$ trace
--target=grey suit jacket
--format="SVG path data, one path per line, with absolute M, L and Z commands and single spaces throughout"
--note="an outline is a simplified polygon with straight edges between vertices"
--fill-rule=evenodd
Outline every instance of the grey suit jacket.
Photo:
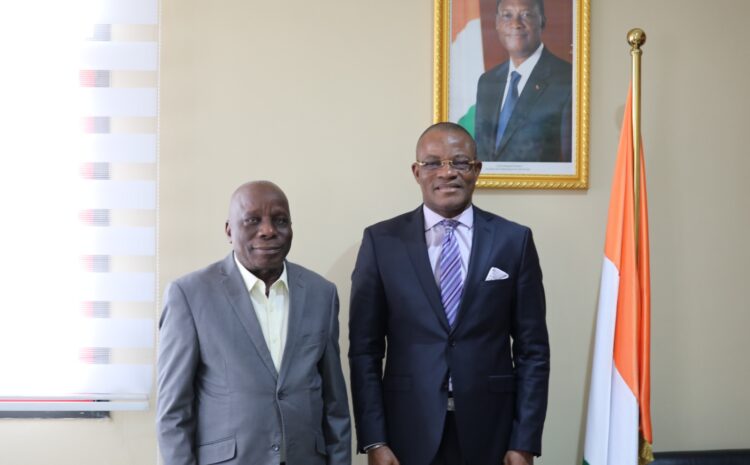
M 286 262 L 290 298 L 287 339 L 280 371 L 276 371 L 242 278 L 231 253 L 225 259 L 176 280 L 167 288 L 164 308 L 160 321 L 160 339 L 158 359 L 157 435 L 165 465 L 198 465 L 220 463 L 230 465 L 278 465 L 283 435 L 286 448 L 287 465 L 347 465 L 351 464 L 350 425 L 347 395 L 340 363 L 338 312 L 338 295 L 334 285 L 317 274 L 293 263 Z

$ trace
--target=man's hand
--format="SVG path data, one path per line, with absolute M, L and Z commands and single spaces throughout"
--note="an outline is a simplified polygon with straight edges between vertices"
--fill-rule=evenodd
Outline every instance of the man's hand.
M 523 451 L 508 450 L 510 451 L 507 451 L 503 460 L 503 465 L 533 465 L 533 454 Z
M 368 460 L 368 465 L 400 465 L 400 463 L 395 456 L 392 451 L 388 446 L 385 445 L 372 449 L 367 452 Z

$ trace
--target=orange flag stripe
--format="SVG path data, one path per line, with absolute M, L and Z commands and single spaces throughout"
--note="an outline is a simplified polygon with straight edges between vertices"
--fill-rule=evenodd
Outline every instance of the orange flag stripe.
M 471 20 L 479 19 L 480 15 L 480 11 L 479 0 L 454 0 L 451 5 L 451 41 L 454 42 L 457 36 L 467 25 Z
M 614 362 L 618 371 L 639 402 L 641 430 L 645 439 L 652 443 L 650 412 L 650 283 L 647 202 L 643 151 L 639 154 L 640 162 L 639 248 L 637 262 L 634 233 L 633 163 L 632 124 L 632 88 L 627 99 L 610 201 L 605 250 L 606 255 L 618 269 L 620 278 L 619 286 L 614 347 Z
M 641 201 L 640 208 L 639 249 L 638 276 L 641 289 L 640 296 L 640 319 L 639 334 L 640 338 L 639 353 L 640 393 L 639 398 L 640 416 L 641 429 L 646 441 L 653 444 L 650 405 L 650 388 L 651 384 L 650 373 L 650 347 L 651 323 L 650 252 L 648 233 L 648 215 L 646 185 L 645 165 L 643 151 L 642 149 L 640 155 L 640 173 L 641 177 L 640 190 Z

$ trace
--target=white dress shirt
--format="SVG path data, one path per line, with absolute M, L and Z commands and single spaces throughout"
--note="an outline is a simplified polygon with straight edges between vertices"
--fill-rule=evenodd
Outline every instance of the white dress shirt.
M 439 258 L 445 233 L 445 227 L 439 224 L 442 220 L 446 219 L 430 209 L 425 205 L 423 208 L 425 223 L 425 238 L 428 250 L 428 254 L 432 270 L 439 287 L 440 282 L 439 275 L 440 272 L 437 268 Z M 456 227 L 455 232 L 461 258 L 461 273 L 462 281 L 465 281 L 467 274 L 473 236 L 473 222 L 474 218 L 473 209 L 470 204 L 460 215 L 450 219 L 458 221 L 460 224 Z
M 288 328 L 289 298 L 287 276 L 285 263 L 281 276 L 271 285 L 267 297 L 265 282 L 260 279 L 246 269 L 234 254 L 234 259 L 248 291 L 257 319 L 277 372 L 279 371 L 286 342 Z
M 520 97 L 525 86 L 533 70 L 540 58 L 544 45 L 541 43 L 534 53 L 525 60 L 521 65 L 516 68 L 514 65 L 512 60 L 509 60 L 509 65 L 508 72 L 503 100 L 503 105 L 504 105 L 507 97 L 511 80 L 511 73 L 514 71 L 518 72 L 521 76 L 517 85 L 518 96 Z

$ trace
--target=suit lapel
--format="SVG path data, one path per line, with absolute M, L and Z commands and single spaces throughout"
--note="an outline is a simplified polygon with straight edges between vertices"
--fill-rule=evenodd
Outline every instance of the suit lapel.
M 420 283 L 433 311 L 446 331 L 450 331 L 450 327 L 442 303 L 438 287 L 435 281 L 435 277 L 431 268 L 425 240 L 424 221 L 424 215 L 421 205 L 408 219 L 408 222 L 403 229 L 402 239 L 405 244 L 413 267 Z
M 482 282 L 484 278 L 483 274 L 489 269 L 489 265 L 491 253 L 492 235 L 492 231 L 486 216 L 485 212 L 474 206 L 474 228 L 469 263 L 467 269 L 467 275 L 464 282 L 462 299 L 453 329 L 454 332 L 464 319 L 468 318 L 467 314 L 472 308 L 472 299 L 478 292 L 478 287 Z
M 235 264 L 233 255 L 231 252 L 228 257 L 224 260 L 223 266 L 224 276 L 222 282 L 228 299 L 237 317 L 248 334 L 257 351 L 259 356 L 266 367 L 275 379 L 279 378 L 276 370 L 269 350 L 267 346 L 246 287 L 241 275 Z
M 296 265 L 286 262 L 288 283 L 289 287 L 289 304 L 288 315 L 287 336 L 280 367 L 279 384 L 282 384 L 289 369 L 297 342 L 300 339 L 299 334 L 302 327 L 305 306 L 306 288 L 302 275 Z
M 539 61 L 534 68 L 524 88 L 514 109 L 505 132 L 497 148 L 496 153 L 500 153 L 518 128 L 523 126 L 527 116 L 547 87 L 547 81 L 550 71 L 547 58 L 547 51 L 545 47 Z
M 507 63 L 499 69 L 497 73 L 497 78 L 492 84 L 492 88 L 500 90 L 492 93 L 487 97 L 491 98 L 490 103 L 490 108 L 492 112 L 490 119 L 493 123 L 490 131 L 487 131 L 487 136 L 492 140 L 490 141 L 491 152 L 495 153 L 496 137 L 503 98 L 506 85 L 509 65 Z

